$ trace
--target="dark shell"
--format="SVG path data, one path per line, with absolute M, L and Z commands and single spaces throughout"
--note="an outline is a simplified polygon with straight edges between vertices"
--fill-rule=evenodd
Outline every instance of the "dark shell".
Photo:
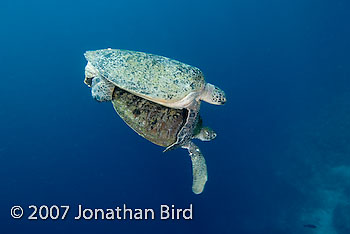
M 154 143 L 161 146 L 167 147 L 176 142 L 178 133 L 182 128 L 187 117 L 188 111 L 185 109 L 175 109 L 166 107 L 139 97 L 117 87 L 114 90 L 112 103 L 116 111 L 126 124 L 141 136 Z

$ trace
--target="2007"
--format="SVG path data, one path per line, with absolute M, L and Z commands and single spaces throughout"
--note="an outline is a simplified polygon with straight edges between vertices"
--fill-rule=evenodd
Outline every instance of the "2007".
M 31 205 L 30 204 L 29 209 L 34 209 L 30 216 L 27 218 L 30 220 L 36 220 L 39 218 L 43 220 L 50 219 L 54 220 L 61 219 L 65 219 L 70 207 L 68 206 L 58 206 L 54 205 L 49 207 L 45 205 L 40 206 L 39 209 L 35 205 Z M 64 211 L 62 213 L 62 215 L 59 214 L 61 214 L 60 210 Z

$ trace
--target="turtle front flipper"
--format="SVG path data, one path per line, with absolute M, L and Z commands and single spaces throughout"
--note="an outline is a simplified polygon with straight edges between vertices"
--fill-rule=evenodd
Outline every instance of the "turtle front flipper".
M 192 142 L 191 141 L 186 145 L 182 146 L 183 148 L 188 149 L 189 155 L 191 159 L 192 163 L 193 180 L 192 189 L 193 193 L 198 194 L 202 193 L 207 180 L 207 170 L 206 163 L 205 159 L 200 150 L 198 146 L 197 146 Z
M 92 97 L 96 100 L 100 102 L 109 101 L 111 101 L 113 96 L 113 91 L 115 87 L 115 86 L 104 78 L 102 77 L 96 76 L 98 77 L 94 77 L 91 82 L 91 87 Z
M 186 120 L 183 127 L 182 128 L 179 132 L 177 136 L 177 141 L 173 144 L 167 147 L 163 152 L 166 152 L 187 144 L 193 137 L 193 132 L 195 128 L 197 125 L 199 118 L 199 103 L 196 103 L 193 108 L 189 109 L 188 108 L 188 112 Z

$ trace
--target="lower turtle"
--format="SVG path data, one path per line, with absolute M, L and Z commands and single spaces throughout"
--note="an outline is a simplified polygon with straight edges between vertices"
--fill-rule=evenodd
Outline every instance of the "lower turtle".
M 125 123 L 141 136 L 146 139 L 159 146 L 168 147 L 178 141 L 179 134 L 184 127 L 188 118 L 189 112 L 187 109 L 176 109 L 163 106 L 140 97 L 122 89 L 115 87 L 113 94 L 112 103 L 115 110 Z M 187 149 L 192 162 L 193 181 L 192 190 L 196 195 L 202 193 L 207 180 L 207 169 L 205 159 L 200 150 L 192 141 L 192 139 L 198 139 L 204 141 L 209 141 L 215 138 L 216 134 L 211 128 L 203 126 L 201 117 L 198 114 L 197 117 L 192 125 L 192 128 L 187 133 L 191 135 L 186 136 L 187 141 L 183 142 L 181 145 L 182 148 Z

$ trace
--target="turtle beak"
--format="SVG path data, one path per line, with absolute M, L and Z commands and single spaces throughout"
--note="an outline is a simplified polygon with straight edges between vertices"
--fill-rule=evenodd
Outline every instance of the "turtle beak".
M 225 104 L 226 102 L 226 97 L 224 95 L 220 101 L 221 105 Z

